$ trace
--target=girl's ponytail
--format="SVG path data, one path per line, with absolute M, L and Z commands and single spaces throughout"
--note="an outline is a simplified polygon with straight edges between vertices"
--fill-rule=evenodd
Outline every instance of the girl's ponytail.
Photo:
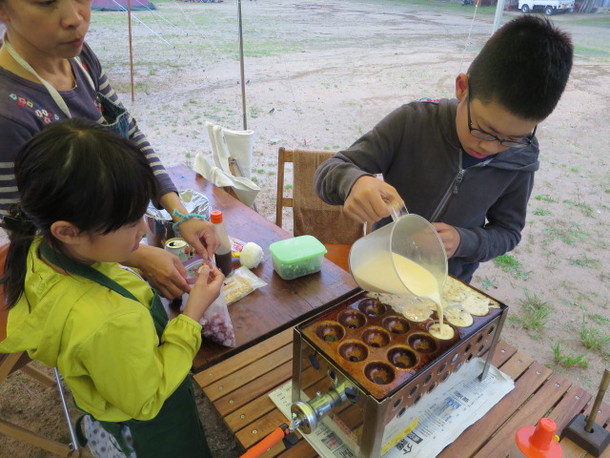
M 22 211 L 19 204 L 10 209 L 9 215 L 4 217 L 1 225 L 9 233 L 10 243 L 5 264 L 4 273 L 0 279 L 0 283 L 4 286 L 5 302 L 8 308 L 13 307 L 17 302 L 23 293 L 25 285 L 26 263 L 28 252 L 31 244 L 37 232 L 36 226 Z

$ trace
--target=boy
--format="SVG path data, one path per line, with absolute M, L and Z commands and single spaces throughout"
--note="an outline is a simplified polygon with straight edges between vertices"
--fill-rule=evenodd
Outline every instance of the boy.
M 433 223 L 445 247 L 449 261 L 449 273 L 469 283 L 480 262 L 492 259 L 513 249 L 520 240 L 528 201 L 533 185 L 534 172 L 538 169 L 538 142 L 535 136 L 537 125 L 553 111 L 566 85 L 572 65 L 573 47 L 569 36 L 556 28 L 549 20 L 531 15 L 525 15 L 507 23 L 492 36 L 472 63 L 467 74 L 460 73 L 456 79 L 456 99 L 424 99 L 399 107 L 346 150 L 338 153 L 319 167 L 314 177 L 317 194 L 328 204 L 344 205 L 344 212 L 359 222 L 375 222 L 375 229 L 389 222 L 390 206 L 401 207 L 404 203 L 410 212 L 421 215 Z M 373 175 L 381 173 L 383 181 Z

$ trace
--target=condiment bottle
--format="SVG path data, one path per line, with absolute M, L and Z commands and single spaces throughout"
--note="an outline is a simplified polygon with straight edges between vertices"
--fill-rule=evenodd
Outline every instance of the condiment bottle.
M 232 258 L 231 243 L 224 225 L 222 211 L 218 210 L 215 210 L 210 213 L 210 220 L 214 225 L 217 237 L 219 237 L 220 245 L 215 253 L 215 261 L 217 266 L 225 276 L 229 275 L 232 271 Z
M 518 429 L 515 436 L 515 446 L 510 456 L 512 458 L 517 457 L 540 458 L 561 458 L 563 455 L 561 447 L 556 435 L 557 427 L 555 423 L 552 419 L 544 417 L 540 419 L 536 426 L 525 426 Z

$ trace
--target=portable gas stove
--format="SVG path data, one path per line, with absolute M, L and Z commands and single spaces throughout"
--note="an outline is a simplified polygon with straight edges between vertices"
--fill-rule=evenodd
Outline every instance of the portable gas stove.
M 455 336 L 450 340 L 439 340 L 428 333 L 428 328 L 439 320 L 435 312 L 422 323 L 408 320 L 380 298 L 369 297 L 363 290 L 350 297 L 340 299 L 328 309 L 296 327 L 294 335 L 291 420 L 291 428 L 308 435 L 321 421 L 330 428 L 357 457 L 378 457 L 384 454 L 411 430 L 401 418 L 407 409 L 415 407 L 422 397 L 431 392 L 470 359 L 487 355 L 486 362 L 481 378 L 485 378 L 507 311 L 507 306 L 462 282 L 449 277 L 448 282 L 462 289 L 457 301 L 464 303 L 474 300 L 488 304 L 473 320 L 472 325 L 459 327 L 449 323 L 454 328 Z

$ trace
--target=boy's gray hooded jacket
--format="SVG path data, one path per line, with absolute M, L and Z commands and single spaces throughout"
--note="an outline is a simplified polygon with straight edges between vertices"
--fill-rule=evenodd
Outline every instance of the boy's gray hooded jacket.
M 467 168 L 462 169 L 462 149 L 457 135 L 455 118 L 458 101 L 454 99 L 426 100 L 403 105 L 384 118 L 374 129 L 363 136 L 348 149 L 340 152 L 320 166 L 315 175 L 316 192 L 328 204 L 343 205 L 356 179 L 363 175 L 382 174 L 384 181 L 394 186 L 404 200 L 409 212 L 420 215 L 432 222 L 443 222 L 457 228 L 461 236 L 461 242 L 455 254 L 449 261 L 449 273 L 469 283 L 479 263 L 499 256 L 513 249 L 520 240 L 525 221 L 527 204 L 533 187 L 534 173 L 539 167 L 538 157 L 539 151 L 536 138 L 530 147 L 503 151 L 491 159 Z M 389 218 L 376 223 L 376 227 L 388 224 Z

